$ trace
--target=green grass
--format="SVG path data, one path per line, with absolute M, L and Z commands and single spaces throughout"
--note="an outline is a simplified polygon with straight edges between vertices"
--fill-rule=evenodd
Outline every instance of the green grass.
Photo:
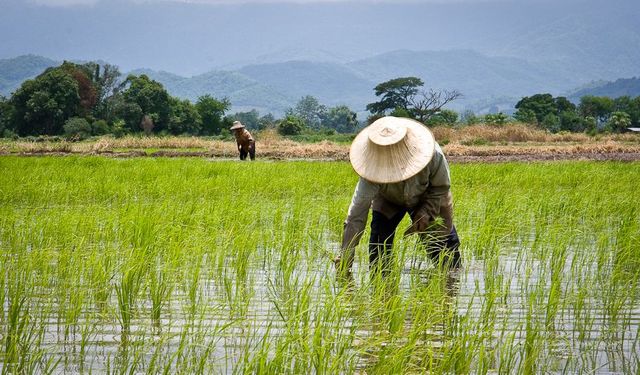
M 112 159 L 96 157 L 0 157 L 0 366 L 3 372 L 78 372 L 215 373 L 219 372 L 300 373 L 444 373 L 639 372 L 640 201 L 637 191 L 640 163 L 578 162 L 452 166 L 456 221 L 463 246 L 464 268 L 456 275 L 431 265 L 413 238 L 396 240 L 394 269 L 388 280 L 369 276 L 365 239 L 357 249 L 354 285 L 337 282 L 330 259 L 336 254 L 345 214 L 357 179 L 347 162 L 267 162 L 209 161 L 201 159 Z

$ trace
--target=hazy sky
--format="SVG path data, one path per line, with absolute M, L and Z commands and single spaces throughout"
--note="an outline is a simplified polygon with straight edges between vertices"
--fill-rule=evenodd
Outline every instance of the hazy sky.
M 226 69 L 253 63 L 305 60 L 333 62 L 348 62 L 395 50 L 473 50 L 490 55 L 561 61 L 569 54 L 585 59 L 599 57 L 623 61 L 636 61 L 637 49 L 629 48 L 640 44 L 640 0 L 315 0 L 0 0 L 0 59 L 27 54 L 35 54 L 58 60 L 102 60 L 118 65 L 124 70 L 148 68 L 188 75 L 200 74 L 213 69 Z
M 354 3 L 388 3 L 392 4 L 407 3 L 432 3 L 436 4 L 457 3 L 476 3 L 499 2 L 524 3 L 544 2 L 545 1 L 549 2 L 553 0 L 119 0 L 123 2 L 150 3 L 168 2 L 183 3 L 214 4 L 226 4 L 249 3 L 263 4 L 272 3 L 287 3 L 306 4 L 329 3 L 349 2 Z M 41 5 L 54 6 L 93 5 L 101 1 L 99 0 L 27 0 L 27 2 Z

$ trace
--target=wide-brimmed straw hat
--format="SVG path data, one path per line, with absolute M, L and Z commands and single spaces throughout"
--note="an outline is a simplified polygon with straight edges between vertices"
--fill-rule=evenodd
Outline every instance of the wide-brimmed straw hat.
M 351 163 L 357 174 L 369 181 L 376 183 L 391 183 L 403 181 L 417 174 L 429 163 L 435 150 L 435 140 L 431 132 L 422 124 L 412 119 L 387 116 L 377 120 L 360 132 L 355 138 L 351 145 L 349 154 Z
M 234 130 L 244 128 L 245 126 L 239 121 L 234 121 L 232 127 L 231 126 L 230 130 Z

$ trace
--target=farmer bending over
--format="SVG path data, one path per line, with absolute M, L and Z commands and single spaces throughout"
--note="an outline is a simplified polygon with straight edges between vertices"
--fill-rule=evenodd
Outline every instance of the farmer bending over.
M 340 275 L 350 277 L 355 251 L 366 225 L 369 208 L 372 208 L 371 234 L 369 245 L 370 270 L 382 271 L 383 275 L 389 275 L 391 252 L 396 228 L 406 213 L 410 215 L 412 224 L 404 234 L 419 233 L 429 256 L 437 262 L 442 254 L 445 263 L 456 268 L 460 264 L 459 241 L 453 221 L 453 201 L 450 189 L 450 178 L 448 164 L 440 147 L 429 130 L 419 122 L 410 119 L 387 116 L 379 119 L 361 131 L 354 140 L 350 149 L 350 161 L 355 171 L 360 177 L 354 192 L 345 223 L 340 255 L 334 261 Z
M 233 125 L 230 129 L 233 133 L 235 137 L 237 145 L 238 150 L 240 154 L 240 159 L 245 160 L 248 154 L 251 160 L 255 160 L 255 142 L 252 136 L 242 123 L 239 121 L 234 121 Z

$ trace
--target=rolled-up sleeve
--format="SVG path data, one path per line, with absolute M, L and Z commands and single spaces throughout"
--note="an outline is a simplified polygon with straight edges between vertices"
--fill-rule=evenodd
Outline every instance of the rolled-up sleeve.
M 342 250 L 355 247 L 359 242 L 366 225 L 369 210 L 373 199 L 376 195 L 379 189 L 379 185 L 370 182 L 362 178 L 360 178 L 356 186 L 344 225 L 344 230 L 342 244 Z

